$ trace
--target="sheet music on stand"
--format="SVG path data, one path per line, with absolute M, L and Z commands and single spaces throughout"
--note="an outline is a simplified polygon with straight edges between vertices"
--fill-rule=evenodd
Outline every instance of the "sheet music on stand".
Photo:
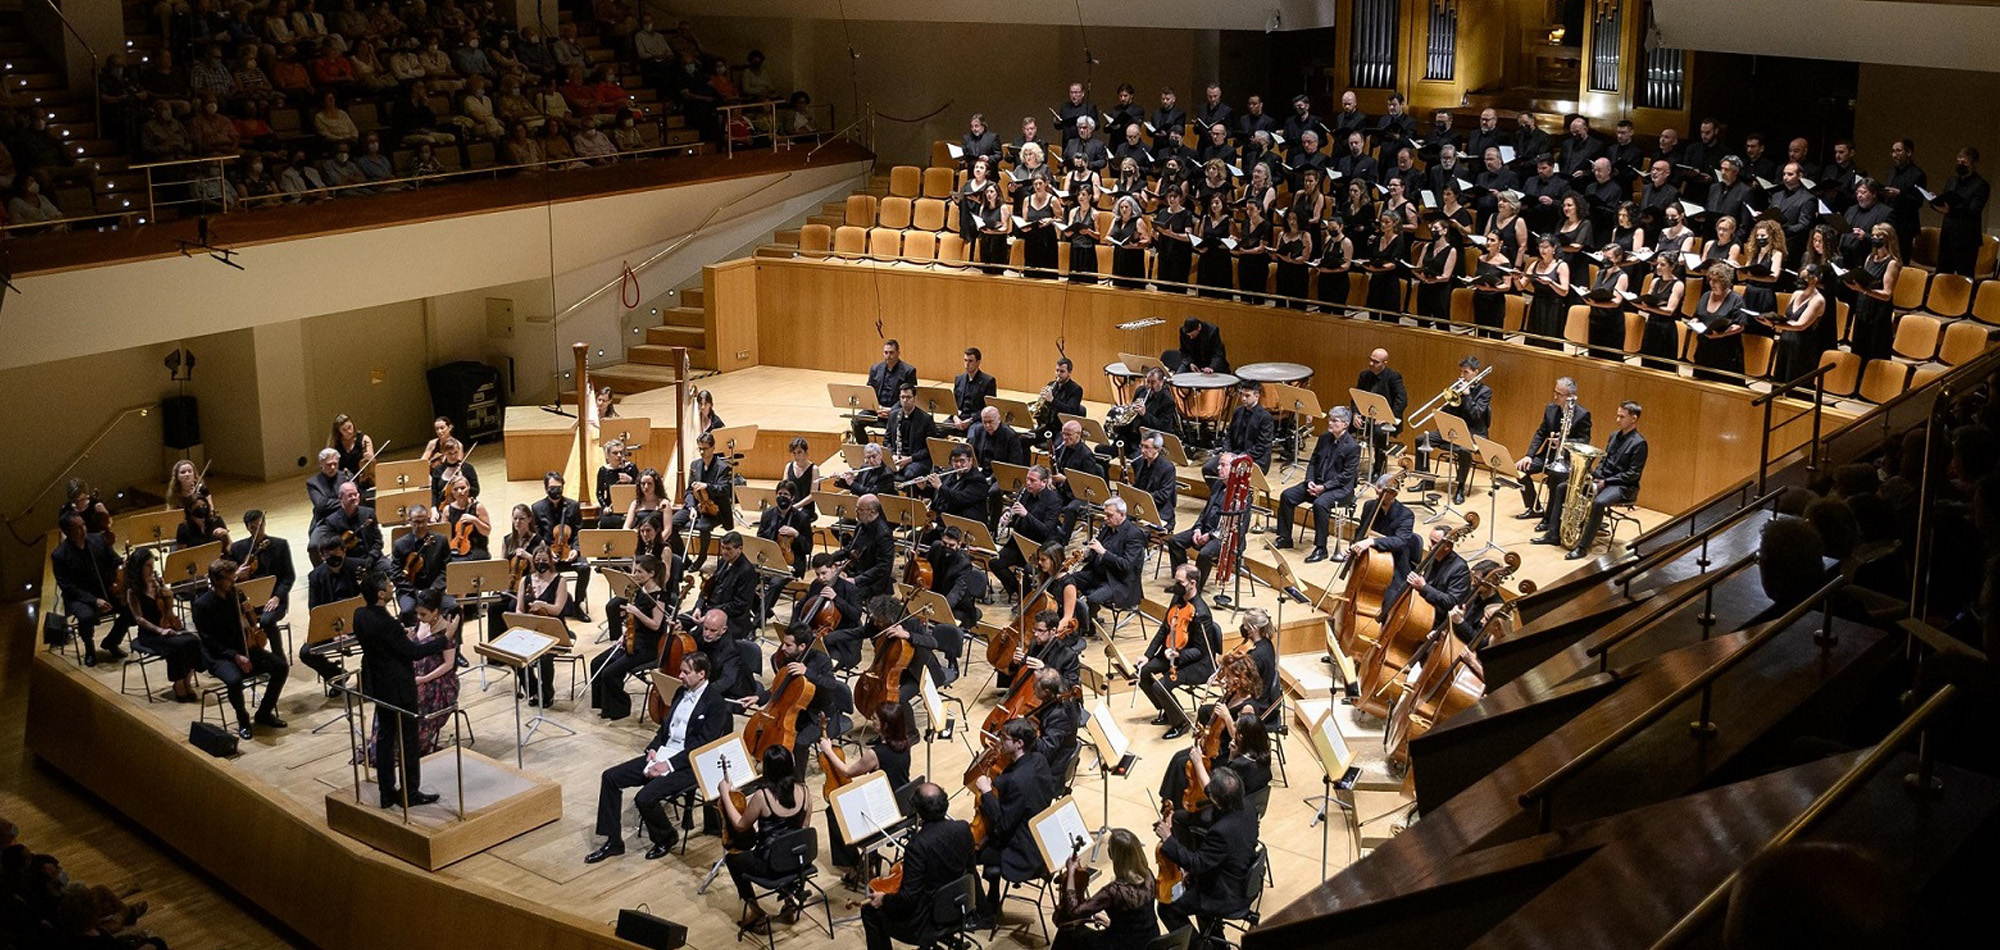
M 875 839 L 890 836 L 909 821 L 901 810 L 893 787 L 884 772 L 874 771 L 835 790 L 828 799 L 839 833 L 849 845 L 858 849 L 864 847 Z
M 1103 763 L 1109 767 L 1103 770 L 1121 776 L 1129 773 L 1140 757 L 1131 750 L 1129 739 L 1123 733 L 1106 699 L 1100 697 L 1096 705 L 1091 708 L 1086 726 L 1094 745 L 1099 749 Z
M 1047 871 L 1052 874 L 1062 870 L 1078 840 L 1088 843 L 1094 840 L 1094 834 L 1087 825 L 1073 797 L 1064 795 L 1030 820 L 1030 829 Z
M 719 784 L 723 778 L 723 762 L 727 762 L 732 788 L 740 790 L 757 778 L 758 774 L 749 756 L 740 733 L 725 736 L 689 753 L 689 761 L 696 778 L 697 786 L 706 800 L 716 799 Z

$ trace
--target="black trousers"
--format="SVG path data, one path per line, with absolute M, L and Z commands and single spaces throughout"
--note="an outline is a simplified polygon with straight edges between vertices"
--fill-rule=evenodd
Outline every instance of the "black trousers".
M 175 633 L 156 635 L 140 632 L 135 635 L 134 642 L 139 649 L 165 657 L 169 677 L 178 682 L 190 672 L 203 667 L 204 657 L 198 636 L 190 633 Z
M 728 853 L 724 861 L 741 900 L 748 902 L 754 899 L 754 886 L 748 878 L 755 877 L 770 877 L 775 870 L 771 856 L 762 848 Z
M 1170 725 L 1175 728 L 1187 728 L 1191 725 L 1185 711 L 1171 695 L 1172 682 L 1167 679 L 1171 664 L 1165 659 L 1157 656 L 1147 660 L 1140 670 L 1139 688 L 1156 709 L 1165 715 Z
M 1554 531 L 1560 523 L 1561 513 L 1567 491 L 1569 472 L 1544 471 L 1545 483 L 1548 495 L 1543 516 L 1537 523 L 1537 529 L 1545 531 Z M 1524 480 L 1524 495 L 1531 491 L 1531 483 Z
M 1209 536 L 1196 552 L 1196 560 L 1201 585 L 1205 587 L 1212 568 L 1222 549 L 1222 539 L 1219 531 Z M 1173 535 L 1169 545 L 1170 565 L 1176 569 L 1188 560 L 1189 550 L 1194 547 L 1194 528 Z
M 691 769 L 677 769 L 654 779 L 644 774 L 647 758 L 642 755 L 605 769 L 601 774 L 595 831 L 601 836 L 615 840 L 622 839 L 623 789 L 638 788 L 634 801 L 650 840 L 657 844 L 670 844 L 676 839 L 676 832 L 666 809 L 666 800 L 695 788 L 695 778 Z
M 248 726 L 250 718 L 244 700 L 244 682 L 258 673 L 268 674 L 268 680 L 258 711 L 259 716 L 273 712 L 286 680 L 289 667 L 282 657 L 260 648 L 248 651 L 251 668 L 249 672 L 242 671 L 233 661 L 225 659 L 217 660 L 211 664 L 210 671 L 226 688 L 228 697 L 241 725 Z
M 1313 549 L 1320 550 L 1326 549 L 1330 529 L 1331 513 L 1334 508 L 1350 505 L 1353 500 L 1352 486 L 1330 488 L 1310 497 L 1305 483 L 1301 482 L 1286 489 L 1281 493 L 1277 515 L 1279 535 L 1289 541 L 1292 535 L 1294 510 L 1301 504 L 1311 504 L 1314 523 Z
M 1530 456 L 1528 469 L 1521 475 L 1523 501 L 1527 509 L 1534 510 L 1539 507 L 1537 500 L 1537 489 L 1530 476 L 1537 474 L 1543 474 L 1551 495 L 1559 498 L 1563 485 L 1566 481 L 1566 475 L 1547 471 L 1544 456 Z
M 67 615 L 76 623 L 79 633 L 88 649 L 94 650 L 96 645 L 95 632 L 98 622 L 108 614 L 113 622 L 112 629 L 102 642 L 105 648 L 117 648 L 132 625 L 125 612 L 114 607 L 111 611 L 101 612 L 93 601 L 71 601 L 66 604 Z
M 591 660 L 591 706 L 599 710 L 606 718 L 621 719 L 632 714 L 631 695 L 625 690 L 625 681 L 628 675 L 647 668 L 655 662 L 655 658 L 627 653 L 621 645 L 614 649 L 604 651 Z
M 917 914 L 907 918 L 892 918 L 880 908 L 869 904 L 864 904 L 859 912 L 864 931 L 867 950 L 892 950 L 894 940 L 900 940 L 906 943 L 921 944 L 925 938 L 923 923 L 929 912 L 929 905 L 922 906 Z
M 414 794 L 421 790 L 421 774 L 420 719 L 378 704 L 374 724 L 375 746 L 375 767 L 382 798 L 386 803 L 396 797 L 399 787 Z M 397 781 L 399 761 L 401 765 L 401 786 Z M 266 697 L 275 695 L 277 691 L 271 690 Z
M 1026 561 L 1019 551 L 1019 547 L 1010 540 L 995 557 L 992 562 L 1002 588 L 1012 595 L 1020 592 L 1020 583 L 1018 571 L 1025 566 Z
M 1619 485 L 1607 485 L 1596 494 L 1592 502 L 1582 535 L 1576 546 L 1577 550 L 1586 550 L 1590 547 L 1604 520 L 1605 510 L 1609 505 L 1627 503 L 1636 500 L 1637 492 L 1635 487 Z

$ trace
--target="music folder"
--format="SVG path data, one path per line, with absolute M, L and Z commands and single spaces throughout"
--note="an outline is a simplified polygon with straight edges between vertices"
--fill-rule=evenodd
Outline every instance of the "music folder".
M 875 771 L 855 779 L 846 785 L 834 790 L 827 798 L 840 835 L 849 845 L 858 847 L 875 838 L 893 833 L 907 821 L 899 806 L 894 789 L 884 772 Z
M 1031 832 L 1047 871 L 1052 874 L 1061 870 L 1080 840 L 1085 844 L 1090 843 L 1094 837 L 1073 797 L 1063 796 L 1030 820 Z
M 723 777 L 723 763 L 727 763 L 732 788 L 740 790 L 757 778 L 758 774 L 748 754 L 741 733 L 731 733 L 689 753 L 689 761 L 696 778 L 697 786 L 705 799 L 715 800 L 718 786 Z

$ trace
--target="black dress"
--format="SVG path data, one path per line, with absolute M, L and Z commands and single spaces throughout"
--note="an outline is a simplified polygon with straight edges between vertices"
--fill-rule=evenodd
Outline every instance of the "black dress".
M 1071 250 L 1069 263 L 1070 281 L 1078 283 L 1094 283 L 1097 278 L 1097 239 L 1087 231 L 1095 224 L 1095 209 L 1080 203 L 1070 211 L 1068 223 L 1068 238 Z
M 1318 273 L 1316 299 L 1329 304 L 1338 309 L 1346 307 L 1351 291 L 1352 273 L 1348 270 L 1331 270 L 1343 267 L 1350 263 L 1342 246 L 1343 241 L 1328 240 L 1323 237 Z
M 1304 309 L 1309 291 L 1309 268 L 1302 259 L 1296 263 L 1281 259 L 1276 266 L 1276 292 L 1283 298 L 1282 305 L 1294 309 Z M 1281 258 L 1302 258 L 1307 252 L 1308 238 L 1303 233 L 1289 238 L 1281 236 L 1278 241 L 1278 253 Z
M 1107 239 L 1117 242 L 1112 255 L 1112 267 L 1116 286 L 1135 290 L 1144 286 L 1146 262 L 1146 249 L 1130 246 L 1139 239 L 1139 220 L 1135 217 L 1125 221 L 1113 220 Z
M 1201 288 L 1200 294 L 1205 297 L 1227 298 L 1233 283 L 1233 253 L 1222 241 L 1232 236 L 1233 221 L 1225 215 L 1219 222 L 1204 215 L 1200 222 L 1200 255 L 1196 281 Z
M 1826 347 L 1822 341 L 1822 327 L 1829 317 L 1824 308 L 1832 307 L 1832 301 L 1823 294 L 1818 297 L 1825 302 L 1821 316 L 1813 325 L 1802 330 L 1780 330 L 1775 348 L 1771 379 L 1778 384 L 1788 382 L 1815 369 Z M 1784 315 L 1787 323 L 1797 320 L 1814 298 L 1804 293 L 1795 293 L 1791 301 L 1791 305 Z
M 1371 311 L 1370 318 L 1378 320 L 1394 320 L 1403 311 L 1405 284 L 1397 269 L 1369 272 L 1366 305 Z M 1407 236 L 1398 234 L 1385 247 L 1378 242 L 1372 245 L 1371 262 L 1379 266 L 1407 260 Z
M 1680 344 L 1677 316 L 1661 315 L 1647 311 L 1640 349 L 1643 365 L 1649 368 L 1671 370 L 1673 365 L 1668 361 L 1678 359 Z M 1672 288 L 1678 281 L 1663 280 L 1656 277 L 1651 287 L 1642 297 L 1649 306 L 1664 310 L 1672 297 Z
M 984 265 L 981 270 L 990 274 L 999 274 L 1010 261 L 1008 234 L 1004 229 L 995 233 L 986 231 L 986 227 L 998 227 L 1008 212 L 1004 206 L 992 208 L 980 208 L 976 217 L 985 219 L 974 223 L 978 230 L 978 260 Z
M 1559 348 L 1567 320 L 1567 295 L 1558 293 L 1547 284 L 1536 281 L 1531 283 L 1532 295 L 1526 319 L 1525 330 L 1532 335 L 1528 342 L 1533 345 L 1549 348 Z M 1553 276 L 1556 269 L 1553 265 L 1546 270 L 1537 269 L 1540 263 L 1539 259 L 1529 265 L 1526 274 Z
M 959 234 L 968 247 L 974 247 L 978 242 L 979 237 L 977 225 L 974 221 L 974 215 L 981 207 L 980 194 L 991 181 L 976 185 L 969 180 L 957 194 L 960 215 L 959 224 Z
M 1697 338 L 1694 360 L 1698 367 L 1695 376 L 1699 379 L 1742 385 L 1741 374 L 1744 368 L 1744 348 L 1741 334 L 1714 340 L 1705 333 Z M 1720 304 L 1711 308 L 1711 295 L 1704 290 L 1696 304 L 1695 319 L 1711 331 L 1727 329 L 1742 322 L 1743 296 L 1732 290 L 1726 294 Z
M 1022 217 L 1027 223 L 1023 256 L 1025 276 L 1038 279 L 1049 279 L 1057 276 L 1058 258 L 1058 234 L 1052 223 L 1055 219 L 1055 198 L 1038 208 L 1031 197 L 1024 202 Z
M 1449 246 L 1441 248 L 1442 240 L 1435 240 L 1426 248 L 1420 268 L 1423 275 L 1430 278 L 1443 277 L 1447 279 L 1434 282 L 1419 282 L 1416 289 L 1418 325 L 1438 329 L 1449 323 L 1453 287 L 1450 275 L 1445 272 L 1446 261 L 1451 255 Z
M 1504 330 L 1507 294 L 1504 288 L 1505 274 L 1494 264 L 1482 261 L 1476 271 L 1472 306 L 1474 323 L 1481 338 L 1499 338 Z
M 1596 248 L 1591 221 L 1585 220 L 1572 227 L 1558 230 L 1557 235 L 1559 250 L 1576 245 L 1580 250 L 1572 252 L 1563 251 L 1570 266 L 1572 282 L 1575 282 L 1589 261 L 1583 256 L 1585 252 Z
M 1759 257 L 1755 257 L 1739 269 L 1739 279 L 1743 280 L 1742 298 L 1747 309 L 1755 313 L 1772 313 L 1778 311 L 1776 282 L 1766 283 L 1747 279 L 1750 275 L 1767 276 L 1770 272 L 1783 270 L 1783 258 L 1773 253 L 1768 252 Z M 1745 333 L 1762 336 L 1772 336 L 1775 332 L 1769 325 L 1754 320 L 1746 323 Z
M 1161 283 L 1183 285 L 1187 283 L 1192 265 L 1192 248 L 1188 242 L 1167 237 L 1168 232 L 1187 233 L 1193 217 L 1188 210 L 1171 211 L 1163 208 L 1156 212 L 1153 222 L 1157 258 L 1156 277 Z M 1161 288 L 1178 293 L 1182 287 Z
M 1266 220 L 1253 227 L 1246 225 L 1238 247 L 1255 249 L 1246 251 L 1236 258 L 1237 285 L 1243 293 L 1246 303 L 1261 304 L 1270 279 L 1271 259 L 1268 249 L 1272 234 L 1270 221 Z
M 1588 327 L 1589 354 L 1594 357 L 1615 360 L 1623 358 L 1625 305 L 1621 302 L 1611 307 L 1595 305 L 1589 306 Z M 1616 285 L 1622 270 L 1604 266 L 1598 274 L 1592 289 L 1616 291 Z
M 1894 330 L 1893 303 L 1864 293 L 1857 295 L 1850 311 L 1850 332 L 1851 350 L 1863 361 L 1891 358 Z M 1885 284 L 1888 258 L 1877 260 L 1870 257 L 1856 270 L 1862 275 L 1855 282 L 1868 290 L 1890 290 Z

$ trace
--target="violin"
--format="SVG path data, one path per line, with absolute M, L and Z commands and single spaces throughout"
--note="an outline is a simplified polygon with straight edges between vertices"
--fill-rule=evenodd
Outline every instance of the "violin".
M 1186 872 L 1168 857 L 1164 846 L 1166 842 L 1162 840 L 1155 850 L 1155 859 L 1157 867 L 1156 882 L 1156 899 L 1163 903 L 1172 903 L 1176 896 L 1176 891 L 1181 888 L 1186 880 Z M 1161 816 L 1164 821 L 1172 819 L 1174 804 L 1170 801 L 1163 801 L 1161 805 Z
M 713 518 L 719 514 L 719 504 L 711 498 L 706 484 L 698 483 L 691 488 L 694 498 L 694 506 L 701 515 Z
M 620 596 L 627 602 L 627 608 L 623 612 L 623 634 L 620 645 L 625 654 L 634 656 L 637 652 L 636 645 L 637 628 L 636 611 L 636 599 L 638 592 L 638 585 L 628 580 Z
M 402 565 L 402 571 L 404 578 L 413 582 L 425 570 L 425 560 L 420 546 L 407 555 Z M 248 563 L 254 563 L 254 555 Z
M 477 526 L 469 511 L 461 516 L 452 526 L 449 547 L 453 554 L 462 557 L 469 556 L 473 551 L 473 539 Z
M 166 630 L 179 630 L 184 629 L 182 622 L 174 610 L 173 598 L 164 579 L 156 568 L 152 573 L 155 592 L 152 596 L 161 618 L 157 625 Z
M 756 846 L 751 830 L 738 830 L 724 813 L 722 825 L 722 835 L 725 848 L 730 851 L 739 851 L 748 850 Z M 747 812 L 747 796 L 732 784 L 728 790 L 726 796 L 734 810 L 739 816 Z M 726 756 L 719 759 L 723 783 L 729 783 L 729 764 Z
M 786 670 L 775 674 L 769 689 L 769 700 L 751 713 L 743 731 L 745 748 L 753 758 L 761 758 L 765 751 L 773 747 L 791 748 L 796 744 L 798 717 L 807 711 L 816 693 L 816 688 L 807 676 Z
M 557 524 L 551 533 L 550 548 L 552 556 L 556 561 L 565 562 L 571 560 L 574 552 L 573 545 L 575 529 L 566 524 Z
M 1212 715 L 1199 734 L 1198 740 L 1185 765 L 1187 780 L 1181 806 L 1190 812 L 1198 810 L 1207 800 L 1207 781 L 1203 776 L 1211 774 L 1221 753 L 1221 739 L 1233 729 L 1233 722 L 1227 712 L 1219 712 Z M 1199 757 L 1200 765 L 1195 761 Z
M 1094 870 L 1082 864 L 1080 858 L 1086 841 L 1082 836 L 1071 834 L 1072 851 L 1058 876 L 1058 904 L 1056 916 L 1059 928 L 1071 927 L 1085 922 L 1081 920 L 1072 920 L 1072 909 L 1086 898 L 1088 882 Z
M 1166 619 L 1168 634 L 1163 644 L 1164 648 L 1170 652 L 1169 661 L 1169 681 L 1178 682 L 1177 660 L 1179 652 L 1185 650 L 1188 644 L 1189 628 L 1195 616 L 1194 606 L 1191 602 L 1168 608 Z
M 268 636 L 260 625 L 255 611 L 240 590 L 232 590 L 236 600 L 243 625 L 245 651 L 267 649 L 269 645 Z

